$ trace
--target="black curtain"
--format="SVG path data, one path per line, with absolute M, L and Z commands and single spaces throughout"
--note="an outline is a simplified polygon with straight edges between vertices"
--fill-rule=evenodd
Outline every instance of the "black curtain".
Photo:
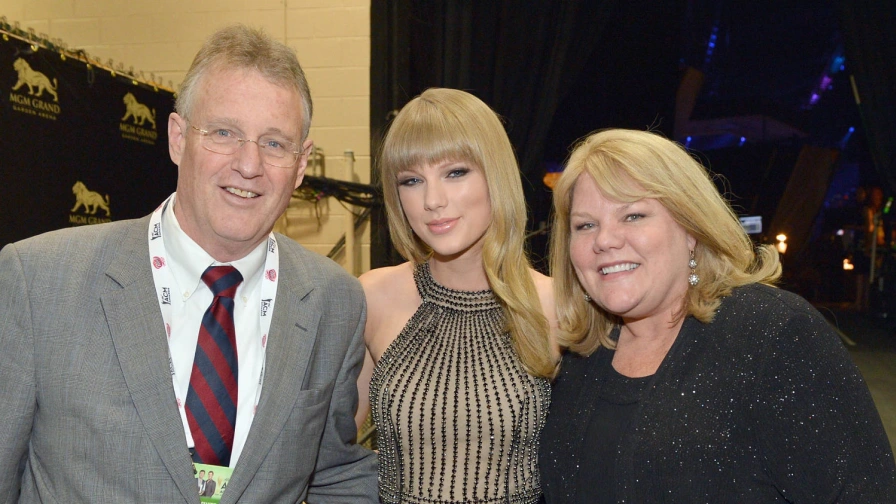
M 517 150 L 522 172 L 526 175 L 540 174 L 545 140 L 559 101 L 576 81 L 612 15 L 614 0 L 584 1 L 530 2 L 523 9 L 517 1 L 475 2 L 415 2 L 410 24 L 411 50 L 409 84 L 414 94 L 433 86 L 460 88 L 477 95 L 504 117 L 511 142 Z
M 169 159 L 167 141 L 167 117 L 173 109 L 173 93 L 141 83 L 111 71 L 89 65 L 77 58 L 5 34 L 0 43 L 0 74 L 4 83 L 0 108 L 0 171 L 3 175 L 4 197 L 0 199 L 0 246 L 40 233 L 60 228 L 101 223 L 147 215 L 175 188 L 177 168 Z
M 841 27 L 845 44 L 847 68 L 851 75 L 871 156 L 880 179 L 886 183 L 891 194 L 896 192 L 896 30 L 896 3 L 892 0 L 840 0 Z
M 469 91 L 490 105 L 503 119 L 520 163 L 527 200 L 530 206 L 544 207 L 549 196 L 541 183 L 545 144 L 559 102 L 578 78 L 608 23 L 617 0 L 569 0 L 562 2 L 518 2 L 505 0 L 478 2 L 387 0 L 372 5 L 372 81 L 371 91 L 372 145 L 374 153 L 392 114 L 409 100 L 429 87 L 449 87 Z M 391 251 L 382 216 L 374 216 L 371 267 L 393 264 L 399 260 Z

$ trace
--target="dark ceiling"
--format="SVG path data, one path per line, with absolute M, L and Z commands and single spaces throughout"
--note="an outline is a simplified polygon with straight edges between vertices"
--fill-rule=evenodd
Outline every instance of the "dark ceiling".
M 715 174 L 718 185 L 741 215 L 759 215 L 770 226 L 804 144 L 837 149 L 840 162 L 836 170 L 850 169 L 842 192 L 848 196 L 857 184 L 878 183 L 863 135 L 860 113 L 853 98 L 836 4 L 832 1 L 754 1 L 697 0 L 655 2 L 639 1 L 619 2 L 611 22 L 572 87 L 560 102 L 546 142 L 545 161 L 561 165 L 575 141 L 593 130 L 610 127 L 656 130 L 686 145 Z M 549 210 L 542 205 L 532 206 L 537 218 L 546 218 Z M 820 184 L 826 184 L 830 173 L 819 172 Z
M 744 142 L 781 141 L 793 135 L 825 146 L 840 143 L 850 126 L 857 127 L 859 118 L 850 89 L 837 13 L 832 1 L 749 1 L 694 0 L 685 2 L 620 2 L 616 18 L 599 42 L 571 92 L 560 103 L 548 142 L 547 159 L 563 160 L 570 141 L 591 130 L 612 126 L 657 129 L 674 136 L 676 93 L 687 69 L 703 78 L 701 85 L 688 88 L 695 101 L 690 115 L 693 149 L 710 150 Z M 685 142 L 687 130 L 678 140 Z

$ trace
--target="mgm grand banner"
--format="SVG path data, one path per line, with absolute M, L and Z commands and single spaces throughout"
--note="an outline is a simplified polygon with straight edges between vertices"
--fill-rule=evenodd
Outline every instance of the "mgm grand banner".
M 167 142 L 167 117 L 173 109 L 173 93 L 138 81 L 95 64 L 89 64 L 69 53 L 46 48 L 3 32 L 0 42 L 0 165 L 5 196 L 0 199 L 0 246 L 34 235 L 59 228 L 97 224 L 142 216 L 149 213 L 175 189 L 176 169 L 169 156 Z

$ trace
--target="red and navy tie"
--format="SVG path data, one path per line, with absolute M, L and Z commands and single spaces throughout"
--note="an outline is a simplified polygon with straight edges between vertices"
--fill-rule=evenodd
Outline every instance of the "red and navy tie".
M 228 466 L 233 445 L 238 393 L 238 362 L 233 315 L 234 309 L 234 297 L 238 286 L 244 278 L 233 266 L 211 266 L 202 274 L 202 279 L 211 290 L 215 298 L 203 316 L 186 400 L 186 414 L 194 442 L 194 461 L 201 463 Z

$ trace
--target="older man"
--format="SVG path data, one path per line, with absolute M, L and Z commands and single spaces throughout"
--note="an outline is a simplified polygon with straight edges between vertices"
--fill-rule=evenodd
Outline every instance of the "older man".
M 353 415 L 357 400 L 355 384 L 363 356 L 364 296 L 357 281 L 333 263 L 270 231 L 303 177 L 311 142 L 308 138 L 312 104 L 304 74 L 292 50 L 257 31 L 237 25 L 215 33 L 200 50 L 184 80 L 168 124 L 170 154 L 179 171 L 176 192 L 144 219 L 52 232 L 4 247 L 0 260 L 0 502 L 199 502 L 192 463 L 233 468 L 221 502 L 377 502 L 375 454 L 356 445 Z

